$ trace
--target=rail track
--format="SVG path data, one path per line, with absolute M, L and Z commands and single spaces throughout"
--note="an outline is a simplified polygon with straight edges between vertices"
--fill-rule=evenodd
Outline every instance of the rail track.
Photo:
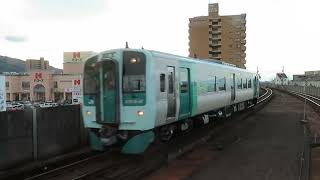
M 307 100 L 309 102 L 318 107 L 320 107 L 320 98 L 310 95 L 298 92 L 292 91 L 288 91 L 291 93 L 302 98 Z
M 320 147 L 319 138 L 316 134 L 313 138 L 309 131 L 309 125 L 305 125 L 304 128 L 305 139 L 305 144 L 302 150 L 300 157 L 299 179 L 299 180 L 306 179 L 310 179 L 310 175 L 311 155 L 311 149 L 309 148 L 316 147 Z M 303 100 L 314 108 L 314 110 L 320 114 L 320 98 L 315 96 L 314 96 L 304 93 L 293 91 L 289 91 L 281 89 L 278 90 L 286 91 L 286 92 Z M 304 118 L 301 122 L 305 123 L 309 121 L 307 121 L 304 116 Z
M 205 141 L 218 131 L 223 131 L 223 123 L 217 123 L 221 125 L 212 124 L 202 129 L 201 128 L 189 135 L 190 139 L 185 137 L 180 137 L 176 138 L 177 142 L 173 142 L 164 147 L 163 146 L 155 148 L 141 156 L 135 156 L 125 155 L 112 151 L 99 154 L 71 163 L 31 177 L 25 178 L 25 180 L 29 180 L 48 179 L 52 180 L 57 179 L 71 179 L 75 180 L 82 179 L 138 179 L 169 161 L 190 150 L 196 145 Z M 258 98 L 257 105 L 258 106 L 270 99 L 272 95 L 272 90 L 268 88 L 263 88 L 265 92 Z M 242 114 L 243 118 L 247 117 L 254 108 L 254 105 L 248 107 L 248 111 Z M 172 149 L 167 148 L 173 146 L 171 145 L 176 143 L 177 147 Z M 214 133 L 208 133 L 210 129 L 215 128 Z M 188 143 L 181 141 L 185 141 L 188 139 Z

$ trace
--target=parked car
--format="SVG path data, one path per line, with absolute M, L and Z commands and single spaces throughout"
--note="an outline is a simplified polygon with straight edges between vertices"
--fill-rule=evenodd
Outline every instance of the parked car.
M 24 109 L 24 105 L 20 103 L 16 102 L 13 102 L 11 103 L 13 107 L 14 106 L 16 110 L 23 110 Z
M 11 103 L 7 103 L 6 106 L 6 111 L 11 112 L 13 112 L 17 110 L 15 106 L 14 107 Z
M 58 104 L 51 101 L 47 102 L 41 103 L 39 105 L 41 108 L 54 107 L 58 106 Z

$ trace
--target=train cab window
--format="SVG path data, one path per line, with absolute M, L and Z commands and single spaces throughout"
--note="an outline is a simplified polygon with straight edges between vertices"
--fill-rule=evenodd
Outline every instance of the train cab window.
M 98 56 L 94 56 L 86 61 L 84 69 L 84 95 L 94 94 L 98 94 L 97 93 L 100 87 L 99 78 L 99 73 L 98 68 L 96 64 L 98 59 Z
M 226 78 L 225 77 L 223 78 L 218 79 L 217 85 L 220 92 L 221 91 L 225 91 L 226 89 Z
M 245 88 L 246 90 L 247 86 L 247 79 L 245 79 L 243 83 L 243 88 Z
M 160 92 L 165 92 L 165 74 L 160 74 Z
M 130 51 L 125 51 L 123 54 L 123 91 L 124 93 L 145 92 L 146 86 L 145 73 L 146 75 L 146 58 L 144 54 L 140 52 Z
M 238 89 L 242 89 L 242 78 L 239 78 L 237 82 L 237 87 Z
M 249 79 L 248 82 L 248 88 L 251 88 L 251 79 Z

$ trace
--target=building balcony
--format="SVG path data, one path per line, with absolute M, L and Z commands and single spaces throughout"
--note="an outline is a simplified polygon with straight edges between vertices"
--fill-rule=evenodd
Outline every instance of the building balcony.
M 242 30 L 240 31 L 246 31 L 246 27 L 244 26 L 243 25 L 240 29 Z
M 212 58 L 217 59 L 221 59 L 221 50 L 220 52 L 216 51 L 214 51 L 210 50 L 209 53 L 209 57 Z
M 214 31 L 210 30 L 209 29 L 209 34 L 221 34 L 221 30 Z
M 214 28 L 218 28 L 221 27 L 221 23 L 220 22 L 218 23 L 213 23 L 209 25 L 210 28 L 210 26 Z
M 218 56 L 214 56 L 208 57 L 211 59 L 221 60 L 222 59 L 220 55 Z
M 213 55 L 220 54 L 221 54 L 221 49 L 211 49 L 210 51 L 209 49 L 209 54 L 215 54 Z
M 241 39 L 241 44 L 246 44 L 246 40 L 244 38 L 242 41 Z
M 221 19 L 219 18 L 211 18 L 210 20 L 209 18 L 209 22 L 213 22 L 211 23 L 217 22 L 221 22 Z
M 241 49 L 242 51 L 246 51 L 246 46 L 242 46 Z
M 221 37 L 220 36 L 216 37 L 211 36 L 210 38 L 209 36 L 209 40 L 210 42 L 214 40 L 217 41 L 221 41 Z
M 210 42 L 209 45 L 209 47 L 213 48 L 220 47 L 221 47 L 221 42 L 217 43 L 214 43 Z

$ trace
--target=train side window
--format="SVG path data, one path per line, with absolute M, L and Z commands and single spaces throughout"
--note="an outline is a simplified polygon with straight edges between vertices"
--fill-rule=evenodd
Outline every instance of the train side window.
M 212 78 L 211 77 L 208 81 L 208 92 L 212 92 L 216 91 L 216 77 Z
M 188 69 L 184 68 L 180 68 L 180 92 L 183 93 L 188 93 L 189 91 L 189 85 L 188 78 L 189 80 L 188 76 L 189 77 Z
M 242 78 L 239 78 L 237 83 L 237 87 L 238 89 L 242 89 Z
M 225 77 L 223 78 L 218 79 L 218 84 L 217 82 L 218 86 L 219 91 L 225 91 L 226 89 L 226 81 Z
M 245 79 L 243 83 L 243 88 L 247 88 L 247 79 Z
M 160 74 L 160 92 L 165 92 L 165 74 Z
M 214 84 L 214 91 L 217 91 L 217 79 L 215 75 Z
M 251 79 L 249 79 L 248 82 L 248 88 L 251 88 Z
M 174 84 L 174 78 L 173 80 L 174 77 L 173 72 L 169 72 L 168 78 L 169 84 L 169 92 L 168 93 L 172 94 L 173 92 L 174 86 L 173 82 Z

